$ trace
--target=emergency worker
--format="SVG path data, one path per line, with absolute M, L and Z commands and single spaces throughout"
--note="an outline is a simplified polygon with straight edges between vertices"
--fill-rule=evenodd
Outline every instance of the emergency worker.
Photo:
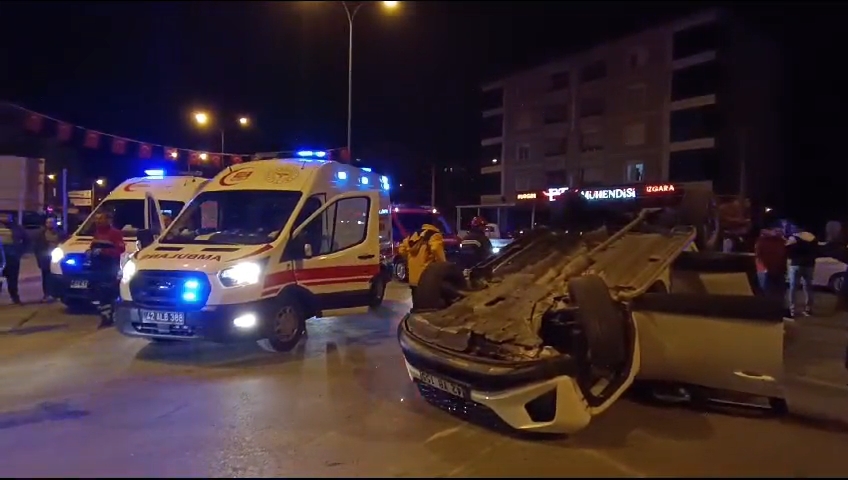
M 491 242 L 486 233 L 486 228 L 489 224 L 482 216 L 477 216 L 472 219 L 469 230 L 462 240 L 462 245 L 463 249 L 468 248 L 472 251 L 467 267 L 475 265 L 489 258 L 493 254 Z
M 101 327 L 111 326 L 113 321 L 113 312 L 115 300 L 119 294 L 118 276 L 120 268 L 120 259 L 125 250 L 125 245 L 122 232 L 112 225 L 112 212 L 98 212 L 95 217 L 95 230 L 90 248 L 87 253 L 91 263 L 91 269 L 94 274 L 92 284 L 94 302 L 101 317 Z
M 795 317 L 795 297 L 799 284 L 802 286 L 805 298 L 805 305 L 802 314 L 807 317 L 812 314 L 813 298 L 813 279 L 816 260 L 820 249 L 815 235 L 788 222 L 785 227 L 786 235 L 786 249 L 789 262 L 789 285 L 787 299 L 789 317 Z
M 446 262 L 443 237 L 439 229 L 431 224 L 423 224 L 421 229 L 404 239 L 399 246 L 399 254 L 406 260 L 408 268 L 408 281 L 414 300 L 416 287 L 423 272 L 427 266 L 436 261 Z

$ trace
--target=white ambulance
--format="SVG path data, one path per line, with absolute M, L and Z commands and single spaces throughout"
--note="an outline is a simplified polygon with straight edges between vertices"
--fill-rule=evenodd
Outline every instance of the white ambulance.
M 85 252 L 90 248 L 95 228 L 94 218 L 98 212 L 111 212 L 113 216 L 113 225 L 122 231 L 125 239 L 126 251 L 122 259 L 122 263 L 137 250 L 137 235 L 139 230 L 145 230 L 156 236 L 164 229 L 160 212 L 174 217 L 209 179 L 189 175 L 167 176 L 160 170 L 148 170 L 147 176 L 129 179 L 110 192 L 73 234 L 51 253 L 52 293 L 70 308 L 87 306 L 92 299 L 90 263 Z M 154 195 L 159 203 L 153 208 L 147 197 Z
M 310 318 L 362 313 L 381 304 L 390 273 L 382 252 L 391 246 L 388 179 L 361 168 L 326 160 L 325 152 L 301 151 L 289 158 L 254 161 L 225 169 L 208 183 L 155 242 L 143 249 L 122 268 L 121 299 L 115 311 L 115 325 L 124 335 L 149 338 L 154 341 L 205 340 L 223 343 L 255 339 L 267 350 L 287 351 L 293 348 L 305 332 L 305 321 Z

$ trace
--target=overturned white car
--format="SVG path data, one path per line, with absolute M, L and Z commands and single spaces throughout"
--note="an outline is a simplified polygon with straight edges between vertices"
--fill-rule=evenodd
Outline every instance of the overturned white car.
M 787 408 L 782 384 L 784 340 L 783 308 L 780 300 L 766 297 L 758 290 L 753 256 L 699 251 L 696 245 L 716 244 L 715 224 L 708 196 L 693 193 L 678 210 L 644 210 L 630 217 L 629 224 L 589 229 L 536 230 L 514 241 L 494 258 L 472 269 L 468 279 L 453 264 L 435 263 L 425 270 L 416 292 L 415 309 L 401 321 L 398 334 L 409 374 L 426 400 L 477 421 L 519 430 L 552 433 L 575 433 L 590 425 L 592 418 L 608 409 L 634 383 L 671 385 L 681 398 L 705 392 L 725 392 L 760 399 L 765 408 Z

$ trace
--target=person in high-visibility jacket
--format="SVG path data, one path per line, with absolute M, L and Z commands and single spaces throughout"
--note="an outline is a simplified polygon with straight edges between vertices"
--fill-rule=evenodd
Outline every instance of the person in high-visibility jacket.
M 427 266 L 435 261 L 446 261 L 443 238 L 442 234 L 438 228 L 430 224 L 424 224 L 421 229 L 403 240 L 399 246 L 399 253 L 406 261 L 408 268 L 408 282 L 414 298 L 415 290 L 418 284 L 420 277 Z

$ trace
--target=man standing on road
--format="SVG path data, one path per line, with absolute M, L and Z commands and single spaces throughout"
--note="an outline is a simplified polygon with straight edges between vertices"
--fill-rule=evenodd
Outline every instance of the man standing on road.
M 763 228 L 755 244 L 755 255 L 759 282 L 762 292 L 771 297 L 783 298 L 783 292 L 786 272 L 787 256 L 785 242 L 779 229 L 771 228 Z
M 2 243 L 5 259 L 5 265 L 3 271 L 3 275 L 6 279 L 8 286 L 8 292 L 13 303 L 17 305 L 22 305 L 19 295 L 19 287 L 18 287 L 21 263 L 21 259 L 25 252 L 28 243 L 25 231 L 18 225 L 11 221 L 2 221 L 0 224 L 0 241 Z
M 41 273 L 42 279 L 43 301 L 49 301 L 53 290 L 51 283 L 52 279 L 50 271 L 51 253 L 65 238 L 64 232 L 57 228 L 55 218 L 49 216 L 45 221 L 45 225 L 37 233 L 34 239 L 34 253 Z
M 114 302 L 119 294 L 118 277 L 121 256 L 125 251 L 125 245 L 122 232 L 112 226 L 112 217 L 110 213 L 99 211 L 95 217 L 95 230 L 89 254 L 92 270 L 97 273 L 93 283 L 95 303 L 101 318 L 101 327 L 111 326 L 113 322 L 113 316 Z
M 424 224 L 421 229 L 403 240 L 399 246 L 399 254 L 406 260 L 408 267 L 408 281 L 412 295 L 413 303 L 415 309 L 415 293 L 420 277 L 427 266 L 436 261 L 445 262 L 446 260 L 442 234 L 438 228 L 430 224 Z
M 787 222 L 786 246 L 789 263 L 789 287 L 787 297 L 787 303 L 790 318 L 795 316 L 795 298 L 799 282 L 801 284 L 805 298 L 805 307 L 802 314 L 806 316 L 812 315 L 813 295 L 813 277 L 816 259 L 818 257 L 819 249 L 817 238 L 811 233 Z

